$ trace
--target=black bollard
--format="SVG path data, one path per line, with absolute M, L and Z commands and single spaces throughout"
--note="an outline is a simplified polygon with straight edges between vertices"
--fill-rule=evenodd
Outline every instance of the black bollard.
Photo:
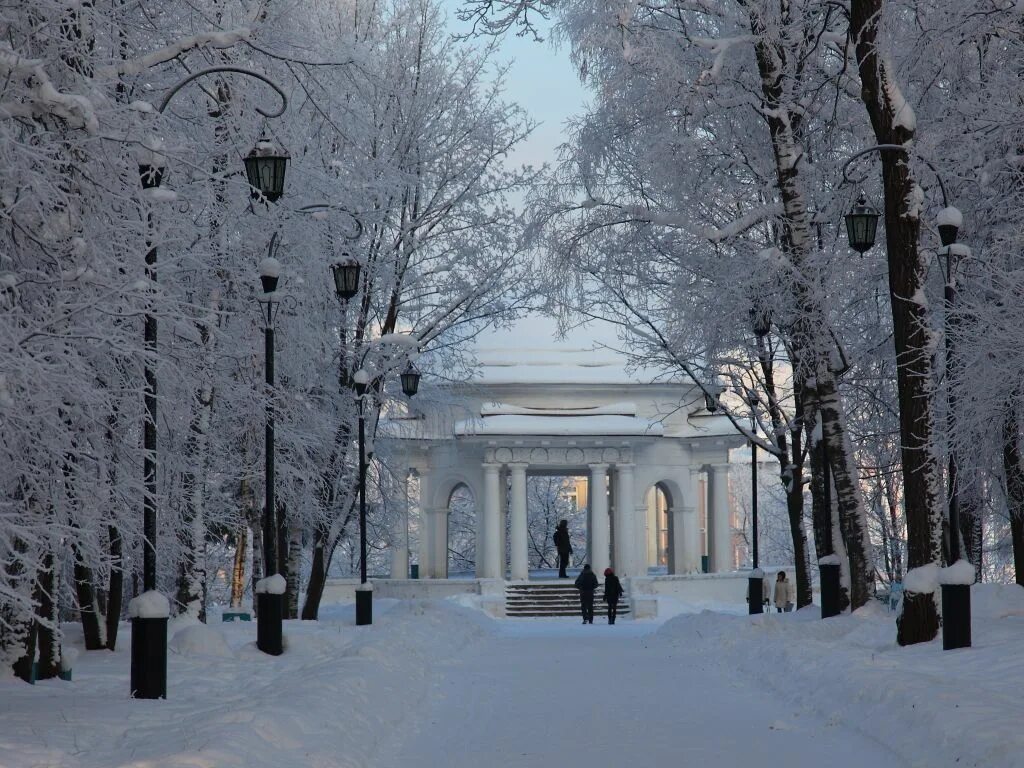
M 281 655 L 283 651 L 283 634 L 282 627 L 283 615 L 284 595 L 261 592 L 257 594 L 257 646 L 259 650 L 270 655 Z
M 941 584 L 942 599 L 942 623 L 943 649 L 948 650 L 968 647 L 972 646 L 971 629 L 971 609 L 970 586 L 965 584 Z
M 166 699 L 167 661 L 167 617 L 151 618 L 140 618 L 136 617 L 131 619 L 131 653 L 130 690 L 132 698 L 147 699 Z
M 820 583 L 821 618 L 824 619 L 840 615 L 840 565 L 836 563 L 819 563 Z
M 749 614 L 763 614 L 763 573 L 759 568 L 755 568 L 748 578 L 748 610 Z
M 356 604 L 356 622 L 357 626 L 363 626 L 372 624 L 372 589 L 366 587 L 370 585 L 361 585 L 355 590 Z

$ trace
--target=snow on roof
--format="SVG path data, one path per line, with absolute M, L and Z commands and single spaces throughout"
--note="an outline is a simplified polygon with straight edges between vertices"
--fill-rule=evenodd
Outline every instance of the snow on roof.
M 628 341 L 620 338 L 618 328 L 609 322 L 591 321 L 568 332 L 563 339 L 558 336 L 557 320 L 550 316 L 535 314 L 519 319 L 510 329 L 486 329 L 476 337 L 474 353 L 479 365 L 477 382 L 488 384 L 603 384 L 624 384 L 647 383 L 663 379 L 662 371 L 656 369 L 630 366 L 627 355 L 621 350 L 628 348 Z
M 496 415 L 460 421 L 456 423 L 454 431 L 457 436 L 510 435 L 583 436 L 663 436 L 663 430 L 661 423 L 633 416 L 615 415 L 573 416 Z
M 481 408 L 481 416 L 512 415 L 530 415 L 550 417 L 555 416 L 568 416 L 575 417 L 584 416 L 617 415 L 634 417 L 637 413 L 636 403 L 624 402 L 593 406 L 567 407 L 556 408 L 524 406 L 493 402 L 484 404 Z

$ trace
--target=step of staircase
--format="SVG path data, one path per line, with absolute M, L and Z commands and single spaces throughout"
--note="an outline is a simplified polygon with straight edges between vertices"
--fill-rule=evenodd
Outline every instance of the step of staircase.
M 506 616 L 519 618 L 542 617 L 569 617 L 580 618 L 580 608 L 578 591 L 571 581 L 566 582 L 547 582 L 511 583 L 505 586 Z M 603 600 L 603 587 L 599 587 L 595 594 L 594 615 L 603 617 L 607 615 L 607 606 Z M 624 595 L 618 603 L 618 616 L 630 614 L 629 600 Z

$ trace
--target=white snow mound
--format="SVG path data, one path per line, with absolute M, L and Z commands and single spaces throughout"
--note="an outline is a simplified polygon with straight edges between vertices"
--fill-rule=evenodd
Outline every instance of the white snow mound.
M 233 658 L 234 654 L 230 648 L 222 632 L 207 625 L 199 623 L 182 629 L 173 635 L 169 645 L 172 650 L 183 656 L 207 656 L 223 658 Z

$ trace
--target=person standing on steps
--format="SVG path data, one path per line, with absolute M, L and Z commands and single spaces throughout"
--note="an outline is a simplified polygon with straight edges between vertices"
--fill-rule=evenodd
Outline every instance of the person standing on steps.
M 573 551 L 570 540 L 567 520 L 563 519 L 558 524 L 553 535 L 554 542 L 557 550 L 559 565 L 559 578 L 568 578 L 566 571 L 569 564 L 570 556 Z
M 618 602 L 624 592 L 620 581 L 614 573 L 612 568 L 609 567 L 604 570 L 605 581 L 604 586 L 604 599 L 608 607 L 608 624 L 611 625 L 615 623 Z
M 597 578 L 589 564 L 585 564 L 582 571 L 575 581 L 575 585 L 579 591 L 583 624 L 593 624 L 593 610 L 595 591 L 599 583 Z

